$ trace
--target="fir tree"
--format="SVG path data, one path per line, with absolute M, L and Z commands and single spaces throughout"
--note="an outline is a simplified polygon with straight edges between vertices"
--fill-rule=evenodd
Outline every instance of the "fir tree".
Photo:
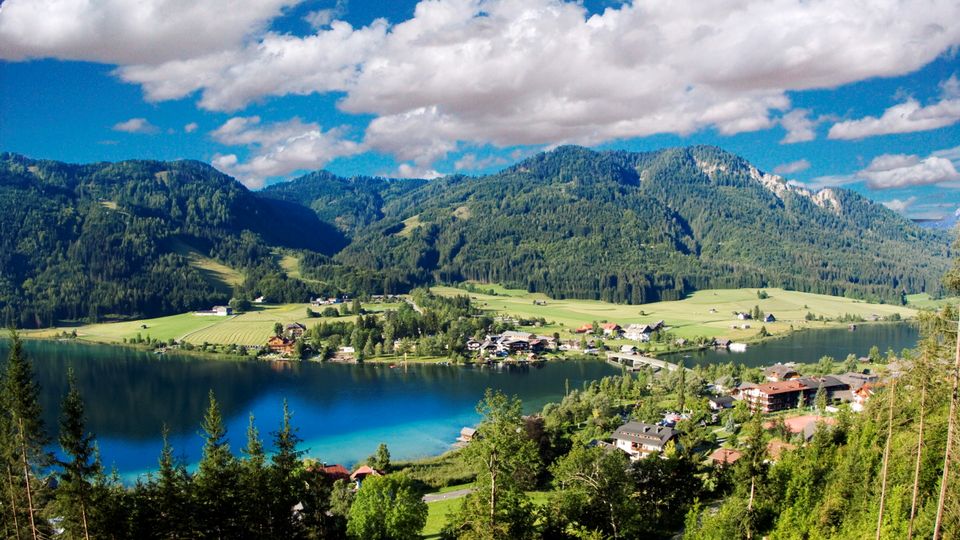
M 71 368 L 68 372 L 68 390 L 61 407 L 59 443 L 67 460 L 60 463 L 62 470 L 56 497 L 61 514 L 64 518 L 63 525 L 71 537 L 89 540 L 90 534 L 88 520 L 91 504 L 92 490 L 91 481 L 100 471 L 100 463 L 95 459 L 93 435 L 86 431 L 84 413 L 84 403 L 77 387 L 74 373 Z

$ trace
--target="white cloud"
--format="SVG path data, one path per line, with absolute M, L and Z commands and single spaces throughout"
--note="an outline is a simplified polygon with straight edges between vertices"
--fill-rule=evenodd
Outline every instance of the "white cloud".
M 303 123 L 297 118 L 288 121 L 262 125 L 258 116 L 232 118 L 210 134 L 216 141 L 229 146 L 246 146 L 251 154 L 244 162 L 235 154 L 217 154 L 212 161 L 215 167 L 239 179 L 250 188 L 261 188 L 267 178 L 287 176 L 296 171 L 322 168 L 333 159 L 358 153 L 362 149 L 358 143 L 345 139 L 343 130 L 336 128 L 325 131 L 316 123 Z
M 903 188 L 915 186 L 936 184 L 960 180 L 960 175 L 951 161 L 943 157 L 931 156 L 922 159 L 915 155 L 893 154 L 884 154 L 873 159 L 868 167 L 858 172 L 855 176 L 866 181 L 869 188 L 876 189 L 882 189 Z
M 309 12 L 303 19 L 310 24 L 313 29 L 319 29 L 329 26 L 331 22 L 342 16 L 346 13 L 347 0 L 337 0 L 335 6 L 331 8 L 321 9 Z
M 146 118 L 132 118 L 130 119 L 116 124 L 111 128 L 115 131 L 137 134 L 153 134 L 158 132 L 159 128 L 150 123 Z
M 424 0 L 416 6 L 413 17 L 394 25 L 380 19 L 361 29 L 318 13 L 313 20 L 330 24 L 305 37 L 265 31 L 268 21 L 292 0 L 274 0 L 224 8 L 225 0 L 190 0 L 188 12 L 198 20 L 183 23 L 184 30 L 140 29 L 151 16 L 114 21 L 113 12 L 127 16 L 142 3 L 119 0 L 38 0 L 43 6 L 57 1 L 88 6 L 74 9 L 87 38 L 102 46 L 71 48 L 53 34 L 33 46 L 28 38 L 46 24 L 39 15 L 12 18 L 0 12 L 0 47 L 8 57 L 47 55 L 121 63 L 116 73 L 125 81 L 141 85 L 149 101 L 177 99 L 199 92 L 201 108 L 231 112 L 271 96 L 342 92 L 341 110 L 373 117 L 364 134 L 367 146 L 423 168 L 461 146 L 547 146 L 571 142 L 588 144 L 660 133 L 687 134 L 710 127 L 725 135 L 770 128 L 778 123 L 788 130 L 784 142 L 808 141 L 813 135 L 808 114 L 790 112 L 789 91 L 832 87 L 872 77 L 889 77 L 915 71 L 960 42 L 960 6 L 955 0 L 929 0 L 922 9 L 904 9 L 900 0 L 849 1 L 744 0 L 663 2 L 636 0 L 590 16 L 580 2 L 556 0 Z M 7 0 L 23 12 L 35 13 L 26 0 Z M 95 17 L 111 10 L 110 25 Z M 197 11 L 214 12 L 211 17 L 196 17 Z M 189 45 L 191 33 L 203 44 Z M 164 0 L 145 0 L 148 6 Z
M 185 133 L 192 133 L 197 130 L 199 126 L 196 122 L 191 122 L 187 124 L 183 128 Z
M 916 99 L 912 98 L 886 109 L 880 117 L 867 116 L 861 119 L 839 122 L 830 127 L 827 138 L 852 140 L 881 135 L 925 131 L 948 126 L 960 121 L 960 84 L 955 75 L 940 84 L 942 100 L 927 106 L 922 106 Z
M 499 165 L 503 165 L 507 163 L 506 159 L 496 156 L 489 156 L 485 158 L 479 158 L 475 153 L 468 153 L 461 156 L 454 164 L 455 170 L 475 170 L 484 169 Z
M 0 58 L 11 60 L 51 57 L 60 59 L 89 61 L 113 64 L 156 64 L 169 60 L 191 58 L 236 47 L 249 37 L 261 33 L 272 19 L 281 14 L 283 8 L 295 4 L 301 0 L 5 0 L 0 8 Z
M 780 142 L 784 144 L 813 141 L 816 137 L 815 128 L 818 122 L 808 117 L 810 112 L 805 109 L 794 109 L 786 114 L 780 119 L 780 123 L 787 132 L 785 136 Z
M 773 169 L 773 173 L 779 175 L 789 175 L 809 169 L 811 165 L 809 161 L 805 159 L 801 159 L 799 160 L 782 164 L 777 166 Z
M 420 167 L 406 163 L 401 163 L 394 174 L 389 176 L 400 178 L 433 179 L 443 176 L 443 174 L 433 169 Z
M 882 202 L 883 205 L 892 210 L 899 213 L 903 213 L 917 202 L 917 197 L 912 196 L 904 200 L 898 199 L 894 199 Z

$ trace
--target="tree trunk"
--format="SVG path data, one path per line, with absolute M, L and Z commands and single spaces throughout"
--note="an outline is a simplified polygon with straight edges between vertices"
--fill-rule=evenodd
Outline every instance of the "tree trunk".
M 917 453 L 915 465 L 915 469 L 910 518 L 908 529 L 908 540 L 912 540 L 918 500 L 919 486 L 919 482 L 921 469 L 924 427 L 925 400 L 927 388 L 925 378 L 921 387 L 921 399 L 919 411 L 919 429 L 917 447 Z
M 9 464 L 7 466 L 9 494 L 10 496 L 12 513 L 13 517 L 17 540 L 21 540 L 20 532 L 20 528 L 18 520 L 17 512 L 16 499 L 14 489 L 14 477 L 12 469 Z
M 35 511 L 32 499 L 32 492 L 30 484 L 29 469 L 22 419 L 18 419 L 18 423 L 20 436 L 21 455 L 24 475 L 26 494 L 30 521 L 31 533 L 34 540 L 38 540 L 38 532 L 35 521 Z
M 956 419 L 956 407 L 958 399 L 958 385 L 960 385 L 960 324 L 958 324 L 958 337 L 955 356 L 955 363 L 953 377 L 953 386 L 949 410 L 947 438 L 944 456 L 944 462 L 938 504 L 936 519 L 934 529 L 933 540 L 940 540 L 943 523 L 944 508 L 947 497 L 950 464 L 952 456 L 952 450 Z
M 888 430 L 884 453 L 882 471 L 882 482 L 876 534 L 876 539 L 880 540 L 881 536 L 883 518 L 888 475 L 888 467 L 892 436 L 893 426 L 893 416 L 896 379 L 892 379 L 890 386 L 890 391 L 888 411 Z
M 747 520 L 748 518 L 746 536 L 748 540 L 752 538 L 752 519 L 753 505 L 755 493 L 755 476 L 751 478 L 751 482 L 750 495 L 748 505 L 748 513 Z
M 80 508 L 81 512 L 82 522 L 84 533 L 84 540 L 90 540 L 89 532 L 88 529 L 86 513 L 85 505 L 81 500 Z

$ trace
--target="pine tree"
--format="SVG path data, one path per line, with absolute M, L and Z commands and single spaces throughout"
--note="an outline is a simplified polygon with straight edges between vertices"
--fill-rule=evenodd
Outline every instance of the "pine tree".
M 200 536 L 219 538 L 228 538 L 237 536 L 238 500 L 238 472 L 235 460 L 230 451 L 226 436 L 226 430 L 218 403 L 211 389 L 209 393 L 209 405 L 202 423 L 205 440 L 202 455 L 195 478 L 195 507 Z
M 266 458 L 262 442 L 254 422 L 254 417 L 251 412 L 247 432 L 247 442 L 243 452 L 245 458 L 242 463 L 240 472 L 243 513 L 243 521 L 245 528 L 254 538 L 268 538 L 270 524 L 269 513 L 264 511 L 269 500 L 268 494 L 269 488 L 266 466 Z
M 189 514 L 191 480 L 183 465 L 175 459 L 173 448 L 169 441 L 169 429 L 165 424 L 162 428 L 163 447 L 158 461 L 159 469 L 155 486 L 157 503 L 158 523 L 159 530 L 155 531 L 158 537 L 172 539 L 190 536 L 192 521 Z
M 286 538 L 293 534 L 295 526 L 294 506 L 301 502 L 303 490 L 303 483 L 297 480 L 297 471 L 300 466 L 300 461 L 303 451 L 296 448 L 301 441 L 296 430 L 292 425 L 292 413 L 289 408 L 287 401 L 283 399 L 283 416 L 280 429 L 273 433 L 275 452 L 271 458 L 270 472 L 271 486 L 271 498 L 270 505 L 274 535 L 278 538 Z
M 4 402 L 4 450 L 11 491 L 11 506 L 18 509 L 14 512 L 18 538 L 22 527 L 27 527 L 30 536 L 35 540 L 41 538 L 43 525 L 38 515 L 43 486 L 34 473 L 35 468 L 44 467 L 52 463 L 53 458 L 45 449 L 49 439 L 44 428 L 39 400 L 39 386 L 35 380 L 30 366 L 23 353 L 21 341 L 15 331 L 11 331 L 11 347 L 2 386 Z M 13 505 L 21 494 L 23 498 L 22 505 Z
M 62 470 L 56 494 L 57 502 L 64 520 L 63 526 L 72 537 L 82 537 L 89 540 L 90 536 L 88 517 L 91 506 L 92 490 L 91 481 L 100 471 L 100 465 L 94 454 L 93 435 L 85 430 L 84 403 L 77 387 L 74 373 L 71 368 L 68 372 L 68 390 L 61 407 L 59 443 L 67 460 L 60 463 Z

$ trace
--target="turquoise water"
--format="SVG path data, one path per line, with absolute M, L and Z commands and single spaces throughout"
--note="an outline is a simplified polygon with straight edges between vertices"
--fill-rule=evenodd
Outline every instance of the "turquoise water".
M 478 418 L 474 408 L 488 386 L 522 398 L 528 412 L 561 398 L 568 380 L 571 388 L 619 371 L 602 361 L 557 362 L 538 368 L 516 368 L 509 370 L 427 365 L 400 368 L 331 364 L 214 360 L 172 355 L 159 356 L 131 349 L 64 342 L 25 341 L 25 348 L 42 388 L 42 403 L 48 428 L 55 428 L 60 399 L 66 390 L 66 368 L 73 367 L 86 404 L 90 430 L 96 435 L 105 465 L 114 466 L 128 480 L 155 468 L 161 447 L 160 434 L 164 422 L 170 427 L 172 445 L 187 464 L 198 461 L 202 444 L 199 425 L 207 403 L 208 390 L 212 389 L 221 405 L 232 448 L 237 451 L 244 446 L 248 415 L 252 412 L 262 437 L 269 443 L 270 433 L 279 427 L 282 400 L 286 397 L 294 414 L 293 420 L 309 456 L 331 463 L 351 465 L 373 453 L 380 442 L 387 442 L 394 459 L 409 459 L 439 454 L 450 448 L 462 427 L 475 424 Z
M 41 401 L 49 431 L 56 428 L 59 403 L 66 390 L 66 369 L 73 367 L 86 403 L 89 429 L 96 435 L 105 465 L 115 467 L 127 481 L 155 468 L 161 447 L 160 434 L 164 423 L 170 428 L 172 445 L 187 464 L 197 463 L 202 445 L 199 426 L 211 388 L 220 402 L 232 447 L 237 451 L 244 446 L 248 414 L 253 413 L 262 437 L 269 445 L 270 433 L 279 427 L 282 399 L 288 400 L 307 455 L 331 463 L 353 464 L 373 453 L 380 442 L 387 442 L 394 459 L 409 459 L 439 454 L 451 447 L 461 427 L 475 424 L 478 417 L 473 409 L 488 386 L 522 398 L 528 413 L 540 409 L 546 403 L 559 400 L 567 383 L 572 388 L 619 371 L 603 361 L 553 362 L 541 367 L 505 370 L 428 365 L 400 368 L 331 364 L 214 360 L 187 356 L 157 355 L 132 349 L 78 343 L 28 340 L 24 344 L 42 389 Z M 918 335 L 914 326 L 902 325 L 867 325 L 852 333 L 843 329 L 805 332 L 750 348 L 744 353 L 709 351 L 684 358 L 686 364 L 735 361 L 750 365 L 763 365 L 781 361 L 815 361 L 825 354 L 842 360 L 849 351 L 862 356 L 875 343 L 882 351 L 915 346 Z M 6 356 L 6 344 L 0 339 L 0 355 Z

